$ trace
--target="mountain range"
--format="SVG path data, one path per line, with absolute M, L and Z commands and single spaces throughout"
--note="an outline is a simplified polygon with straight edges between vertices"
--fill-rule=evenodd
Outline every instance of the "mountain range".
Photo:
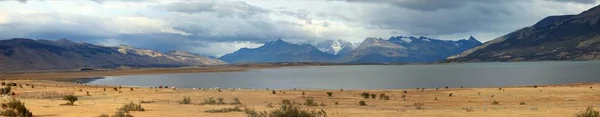
M 257 48 L 243 48 L 235 52 L 220 57 L 220 59 L 230 63 L 245 63 L 268 62 L 326 62 L 349 63 L 389 63 L 412 62 L 434 62 L 445 59 L 449 56 L 460 53 L 465 50 L 478 45 L 482 43 L 472 37 L 456 41 L 433 39 L 425 37 L 417 37 L 411 36 L 409 37 L 397 36 L 392 37 L 387 40 L 375 38 L 367 38 L 357 46 L 353 43 L 339 40 L 331 40 L 319 42 L 313 45 L 307 44 L 293 44 L 280 39 L 266 43 L 262 46 Z
M 510 33 L 487 42 L 481 45 L 468 50 L 458 55 L 449 57 L 447 61 L 456 62 L 467 62 L 490 61 L 529 61 L 552 60 L 600 60 L 600 7 L 597 6 L 577 15 L 550 16 L 545 18 L 533 25 Z
M 295 44 L 284 41 L 281 39 L 265 43 L 263 46 L 256 48 L 242 48 L 232 53 L 224 55 L 219 58 L 224 61 L 232 63 L 250 63 L 273 62 L 318 62 L 329 61 L 332 59 L 336 58 L 336 55 L 326 53 L 321 51 L 313 45 L 305 44 Z
M 141 49 L 123 45 L 115 47 L 100 46 L 87 43 L 83 43 L 73 42 L 66 39 L 53 40 L 38 40 L 18 38 L 6 40 L 0 40 L 0 71 L 4 72 L 17 71 L 53 70 L 79 69 L 84 68 L 114 68 L 123 66 L 136 67 L 169 67 L 192 66 L 221 65 L 226 63 L 217 59 L 213 59 L 186 52 L 179 51 L 164 53 L 146 49 Z

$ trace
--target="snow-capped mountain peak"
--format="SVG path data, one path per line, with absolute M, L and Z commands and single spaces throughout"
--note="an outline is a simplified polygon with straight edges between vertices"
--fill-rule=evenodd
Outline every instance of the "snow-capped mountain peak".
M 356 48 L 356 44 L 343 40 L 327 40 L 323 41 L 320 41 L 316 43 L 312 44 L 316 47 L 321 51 L 327 53 L 335 55 L 346 54 L 348 53 L 355 48 Z

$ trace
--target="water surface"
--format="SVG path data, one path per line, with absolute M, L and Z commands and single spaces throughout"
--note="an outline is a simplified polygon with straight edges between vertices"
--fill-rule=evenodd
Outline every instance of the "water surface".
M 272 69 L 265 69 L 237 72 L 168 74 L 155 75 L 110 76 L 88 82 L 89 84 L 109 85 L 140 86 L 146 87 L 163 85 L 174 86 L 181 88 L 195 88 L 200 87 L 207 88 L 211 87 L 230 88 L 248 88 L 261 89 L 265 88 L 276 89 L 290 89 L 294 88 L 307 89 L 390 89 L 423 87 L 432 88 L 449 86 L 452 87 L 486 87 L 555 84 L 590 82 L 600 82 L 600 61 L 570 61 L 566 62 L 522 62 L 500 63 L 478 63 L 456 64 L 414 65 L 366 65 L 344 66 L 325 66 L 291 67 Z

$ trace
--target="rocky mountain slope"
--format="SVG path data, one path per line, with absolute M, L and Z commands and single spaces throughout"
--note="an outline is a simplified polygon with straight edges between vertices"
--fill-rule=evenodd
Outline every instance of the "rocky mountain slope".
M 446 57 L 463 52 L 463 51 L 482 44 L 473 37 L 456 41 L 433 39 L 425 37 L 417 37 L 411 36 L 407 37 L 401 36 L 392 36 L 388 40 L 373 38 L 367 38 L 354 50 L 347 56 L 343 57 L 338 61 L 342 61 L 354 63 L 387 63 L 410 62 L 433 62 L 446 59 Z
M 0 71 L 4 72 L 17 71 L 55 70 L 62 70 L 88 68 L 113 68 L 122 66 L 141 67 L 155 67 L 178 66 L 212 65 L 225 64 L 223 61 L 208 59 L 204 57 L 196 56 L 190 56 L 182 57 L 178 54 L 174 53 L 164 54 L 153 50 L 141 49 L 123 45 L 116 47 L 112 47 L 100 46 L 87 43 L 78 43 L 63 39 L 53 41 L 51 40 L 36 40 L 20 38 L 5 40 L 0 40 Z
M 550 60 L 600 60 L 600 7 L 597 6 L 577 15 L 550 16 L 545 18 L 533 25 L 516 31 L 500 37 L 457 55 L 448 58 L 449 61 L 467 62 L 488 61 L 527 61 Z

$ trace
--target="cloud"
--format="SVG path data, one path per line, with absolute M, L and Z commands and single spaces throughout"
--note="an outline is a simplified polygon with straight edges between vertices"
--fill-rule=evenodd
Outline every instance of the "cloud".
M 190 1 L 188 2 L 179 2 L 171 3 L 167 5 L 161 7 L 167 10 L 167 11 L 185 13 L 193 14 L 198 13 L 213 13 L 220 17 L 251 17 L 257 15 L 266 14 L 270 12 L 269 10 L 256 6 L 251 5 L 243 1 L 236 1 L 232 2 L 228 1 Z
M 63 38 L 105 45 L 128 44 L 137 47 L 166 51 L 179 50 L 190 51 L 204 55 L 217 56 L 232 52 L 243 47 L 258 47 L 262 43 L 280 38 L 297 43 L 333 39 L 341 39 L 358 43 L 367 37 L 379 37 L 386 38 L 390 36 L 405 35 L 425 36 L 443 39 L 455 39 L 466 38 L 471 35 L 483 41 L 490 40 L 507 33 L 528 26 L 549 15 L 576 14 L 597 5 L 597 0 L 310 0 L 306 1 L 296 0 L 274 0 L 270 1 L 248 0 L 212 0 L 202 1 L 172 0 L 166 1 L 156 0 L 140 1 L 124 0 L 114 1 L 95 0 L 91 1 L 43 1 L 1 2 L 0 7 L 0 39 L 19 37 L 41 39 L 56 39 Z

